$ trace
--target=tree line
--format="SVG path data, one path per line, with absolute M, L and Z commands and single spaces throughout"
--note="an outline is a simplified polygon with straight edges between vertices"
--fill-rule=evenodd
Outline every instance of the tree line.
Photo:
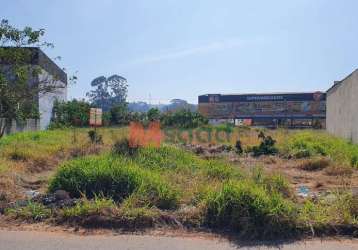
M 123 126 L 127 125 L 131 122 L 139 122 L 145 125 L 148 124 L 152 121 L 160 121 L 161 125 L 167 127 L 194 128 L 208 124 L 208 120 L 199 113 L 195 111 L 194 112 L 188 109 L 181 109 L 163 112 L 156 108 L 152 108 L 145 112 L 140 112 L 130 111 L 126 102 L 117 104 L 111 107 L 110 106 L 108 111 L 104 111 L 102 119 L 104 126 Z M 67 102 L 55 102 L 53 110 L 52 120 L 49 128 L 53 129 L 71 127 L 85 127 L 89 126 L 89 115 L 91 107 L 97 107 L 92 103 L 82 100 L 77 100 L 75 99 Z

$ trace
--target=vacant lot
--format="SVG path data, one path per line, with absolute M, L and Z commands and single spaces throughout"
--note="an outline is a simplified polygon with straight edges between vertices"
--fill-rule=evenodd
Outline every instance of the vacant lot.
M 0 207 L 4 214 L 2 220 L 10 224 L 14 221 L 39 222 L 62 224 L 87 227 L 104 227 L 134 230 L 157 227 L 185 228 L 199 230 L 213 230 L 219 232 L 230 232 L 244 238 L 267 239 L 313 234 L 341 234 L 354 235 L 358 233 L 358 201 L 356 191 L 358 184 L 358 147 L 320 131 L 262 131 L 254 129 L 230 128 L 232 133 L 229 141 L 205 143 L 194 139 L 191 144 L 173 141 L 164 143 L 159 147 L 128 147 L 127 128 L 105 128 L 98 130 L 103 142 L 98 144 L 90 142 L 87 129 L 49 131 L 18 134 L 6 137 L 0 141 Z M 272 142 L 267 136 L 271 137 L 278 142 Z M 240 139 L 240 151 L 237 143 Z

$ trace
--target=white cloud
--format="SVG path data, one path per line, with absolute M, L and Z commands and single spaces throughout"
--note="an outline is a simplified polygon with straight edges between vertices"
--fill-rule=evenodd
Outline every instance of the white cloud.
M 196 47 L 189 48 L 177 50 L 171 50 L 157 54 L 158 55 L 149 56 L 141 58 L 135 60 L 130 64 L 144 64 L 153 63 L 170 60 L 193 56 L 198 55 L 205 54 L 221 50 L 224 50 L 240 46 L 244 44 L 244 41 L 239 39 L 229 39 L 217 42 L 213 42 L 208 44 Z

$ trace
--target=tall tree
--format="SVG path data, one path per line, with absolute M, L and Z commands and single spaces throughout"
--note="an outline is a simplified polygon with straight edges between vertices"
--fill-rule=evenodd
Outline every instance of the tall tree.
M 128 86 L 127 80 L 123 77 L 115 74 L 107 78 L 102 76 L 96 78 L 91 82 L 91 86 L 96 88 L 90 91 L 86 95 L 90 100 L 92 104 L 101 108 L 105 111 L 109 111 L 111 107 L 120 105 L 125 103 L 127 98 Z
M 48 93 L 64 87 L 59 85 L 57 76 L 41 78 L 42 69 L 38 66 L 30 63 L 34 56 L 34 49 L 28 47 L 36 47 L 41 48 L 54 46 L 50 43 L 43 41 L 43 37 L 45 33 L 44 29 L 35 30 L 30 27 L 19 29 L 11 26 L 7 20 L 1 20 L 0 25 L 0 119 L 0 139 L 10 124 L 11 120 L 21 121 L 27 118 L 38 118 L 39 114 L 35 100 L 39 95 Z

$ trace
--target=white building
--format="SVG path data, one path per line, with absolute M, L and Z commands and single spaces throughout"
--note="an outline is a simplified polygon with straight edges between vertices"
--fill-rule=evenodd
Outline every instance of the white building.
M 46 129 L 50 123 L 52 114 L 53 105 L 55 100 L 64 101 L 67 99 L 67 76 L 65 72 L 56 64 L 40 49 L 31 47 L 32 48 L 28 48 L 32 53 L 31 59 L 29 63 L 35 66 L 39 66 L 42 72 L 36 77 L 30 80 L 29 84 L 48 84 L 55 87 L 52 92 L 40 94 L 36 99 L 34 104 L 36 104 L 40 114 L 40 120 L 35 123 L 32 122 L 30 128 L 28 124 L 25 128 L 12 128 L 10 132 L 18 130 L 29 130 Z M 8 67 L 8 65 L 1 63 L 0 67 Z M 8 48 L 11 49 L 17 49 L 15 48 Z
M 327 110 L 326 123 L 327 131 L 332 134 L 338 136 L 342 137 L 355 143 L 358 143 L 358 69 L 357 69 L 341 81 L 335 81 L 333 86 L 327 91 Z

